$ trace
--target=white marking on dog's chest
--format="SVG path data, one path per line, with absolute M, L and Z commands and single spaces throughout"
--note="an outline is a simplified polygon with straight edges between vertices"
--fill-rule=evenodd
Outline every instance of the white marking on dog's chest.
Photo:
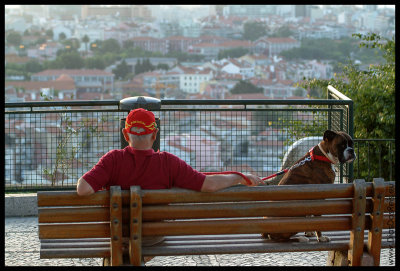
M 334 174 L 336 173 L 335 167 L 334 164 L 331 164 L 331 168 Z

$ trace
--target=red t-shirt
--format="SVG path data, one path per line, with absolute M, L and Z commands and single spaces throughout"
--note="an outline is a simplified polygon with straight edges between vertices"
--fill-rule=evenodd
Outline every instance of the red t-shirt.
M 95 192 L 104 188 L 108 190 L 110 186 L 117 185 L 126 190 L 133 185 L 137 185 L 144 189 L 167 189 L 173 187 L 177 187 L 200 191 L 206 176 L 192 168 L 184 161 L 171 153 L 165 152 L 156 152 L 152 149 L 148 150 L 138 150 L 129 146 L 122 149 L 112 150 L 105 154 L 93 168 L 82 176 L 85 181 L 93 188 Z

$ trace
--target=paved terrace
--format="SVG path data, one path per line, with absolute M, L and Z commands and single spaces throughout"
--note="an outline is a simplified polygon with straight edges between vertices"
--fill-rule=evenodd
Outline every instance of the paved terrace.
M 39 259 L 39 253 L 40 247 L 37 230 L 38 230 L 37 216 L 31 216 L 27 217 L 5 217 L 5 266 L 102 266 L 102 259 L 97 258 L 93 259 L 80 259 L 76 258 L 66 259 Z M 281 253 L 247 254 L 213 255 L 173 256 L 159 256 L 146 263 L 146 266 L 326 266 L 328 251 L 320 252 L 307 252 Z M 381 255 L 381 266 L 394 266 L 395 262 L 395 249 L 383 249 Z

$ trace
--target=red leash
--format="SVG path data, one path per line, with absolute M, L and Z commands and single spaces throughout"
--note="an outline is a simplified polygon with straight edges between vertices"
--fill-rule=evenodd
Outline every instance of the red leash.
M 243 173 L 232 171 L 227 171 L 225 172 L 203 172 L 203 174 L 207 175 L 211 175 L 230 174 L 235 174 L 240 175 L 250 186 L 251 182 Z M 315 146 L 309 150 L 311 160 L 314 161 L 314 159 L 318 160 L 332 163 L 328 158 L 324 156 L 314 155 L 314 153 L 313 151 Z M 267 177 L 261 179 L 264 181 L 277 176 L 285 173 L 289 171 L 291 169 L 289 168 L 283 170 L 273 174 Z
M 244 174 L 243 174 L 239 172 L 231 171 L 228 171 L 224 172 L 202 172 L 203 174 L 208 175 L 213 175 L 230 174 L 235 174 L 240 175 L 250 186 L 251 182 Z M 287 169 L 285 169 L 281 171 L 273 174 L 267 177 L 261 179 L 263 180 L 263 181 L 274 177 L 285 173 L 289 170 Z

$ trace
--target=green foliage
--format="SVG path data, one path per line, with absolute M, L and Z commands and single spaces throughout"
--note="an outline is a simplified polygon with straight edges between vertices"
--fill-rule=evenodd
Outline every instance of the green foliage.
M 218 54 L 218 59 L 231 58 L 237 58 L 247 54 L 248 52 L 249 54 L 249 50 L 241 47 L 237 47 L 239 48 L 235 48 L 226 50 L 221 50 Z
M 384 139 L 395 138 L 395 43 L 394 36 L 390 39 L 383 38 L 375 34 L 362 35 L 361 33 L 352 35 L 362 40 L 358 46 L 372 49 L 376 48 L 380 50 L 386 63 L 380 64 L 370 65 L 365 71 L 351 61 L 346 65 L 342 65 L 343 72 L 339 74 L 335 74 L 335 77 L 329 80 L 320 80 L 314 79 L 308 80 L 299 84 L 307 89 L 319 90 L 320 93 L 325 92 L 328 85 L 331 85 L 354 101 L 354 137 L 366 139 Z M 360 163 L 360 176 L 367 176 L 368 171 L 373 177 L 378 177 L 378 161 L 370 161 L 368 166 L 365 153 L 360 153 L 358 163 Z M 389 155 L 389 151 L 387 147 L 383 146 L 381 150 L 381 155 L 383 168 L 389 168 L 389 163 L 395 163 L 388 160 Z M 388 176 L 388 171 L 381 172 L 386 180 Z M 372 142 L 372 148 L 377 148 Z
M 116 79 L 121 79 L 125 78 L 125 77 L 130 71 L 130 69 L 125 60 L 125 58 L 120 64 L 116 66 L 116 68 L 111 71 L 116 75 Z
M 48 31 L 47 29 L 45 33 L 46 35 L 47 36 L 51 39 L 53 39 L 54 34 L 52 29 L 48 29 Z
M 263 36 L 267 35 L 267 30 L 268 30 L 267 26 L 263 23 L 259 22 L 246 22 L 243 27 L 244 30 L 243 37 L 244 40 L 249 40 L 254 41 Z
M 64 46 L 68 46 L 71 48 L 69 49 L 75 50 L 77 51 L 80 47 L 80 41 L 76 38 L 70 38 L 72 39 L 63 40 L 62 43 Z
M 17 46 L 21 44 L 22 38 L 22 37 L 18 32 L 14 31 L 10 31 L 10 32 L 6 34 L 6 38 L 7 44 Z
M 242 94 L 249 93 L 263 93 L 263 88 L 259 87 L 257 87 L 251 83 L 247 81 L 240 80 L 230 91 L 233 94 L 239 94 L 244 93 Z
M 163 63 L 159 63 L 156 67 L 156 69 L 162 70 L 160 69 L 165 70 L 167 70 L 165 71 L 169 70 L 169 68 L 168 64 Z
M 95 56 L 97 57 L 87 58 L 85 60 L 85 68 L 90 69 L 98 69 L 102 70 L 105 69 L 106 66 L 103 59 L 100 57 L 99 57 Z
M 136 64 L 134 69 L 135 75 L 146 72 L 151 71 L 153 71 L 155 68 L 155 66 L 150 63 L 149 59 L 145 59 L 142 61 L 138 60 Z
M 114 39 L 108 39 L 103 41 L 100 48 L 100 52 L 104 54 L 105 53 L 120 53 L 120 45 L 118 41 Z
M 62 31 L 59 35 L 59 37 L 58 37 L 60 41 L 62 41 L 66 39 L 66 34 L 63 32 Z
M 288 37 L 293 35 L 294 33 L 288 26 L 284 25 L 280 27 L 274 32 L 270 35 L 268 36 L 273 37 Z
M 74 51 L 69 51 L 71 52 L 65 52 L 56 58 L 57 59 L 55 60 L 60 62 L 62 66 L 61 68 L 70 69 L 80 69 L 84 67 L 84 61 L 78 52 Z

